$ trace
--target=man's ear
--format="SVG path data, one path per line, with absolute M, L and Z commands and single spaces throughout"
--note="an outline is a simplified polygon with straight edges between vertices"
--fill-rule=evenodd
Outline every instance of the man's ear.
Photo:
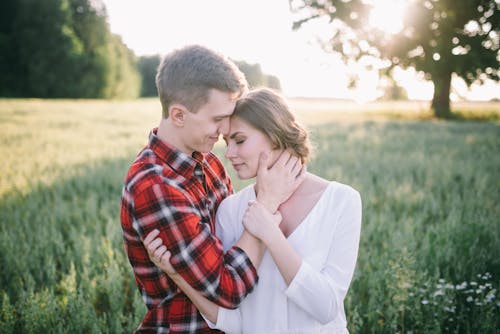
M 169 115 L 173 124 L 180 127 L 184 126 L 184 123 L 187 111 L 185 107 L 180 104 L 172 104 L 169 108 Z

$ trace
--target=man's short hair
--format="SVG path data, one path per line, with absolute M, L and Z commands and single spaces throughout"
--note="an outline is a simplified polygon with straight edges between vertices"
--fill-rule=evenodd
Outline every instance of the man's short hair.
M 201 106 L 208 102 L 209 93 L 212 89 L 235 94 L 235 98 L 239 97 L 246 91 L 248 86 L 245 76 L 231 60 L 215 51 L 200 45 L 189 45 L 171 52 L 164 56 L 160 64 L 156 76 L 156 83 L 163 111 L 163 118 L 168 118 L 169 108 L 172 103 L 180 103 L 192 112 L 196 112 Z

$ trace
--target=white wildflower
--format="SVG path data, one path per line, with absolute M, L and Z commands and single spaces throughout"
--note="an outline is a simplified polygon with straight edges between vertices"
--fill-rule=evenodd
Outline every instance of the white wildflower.
M 489 302 L 493 301 L 495 298 L 495 290 L 490 291 L 486 296 L 485 299 Z
M 445 295 L 444 291 L 442 290 L 438 290 L 434 293 L 434 297 L 438 296 L 442 296 Z

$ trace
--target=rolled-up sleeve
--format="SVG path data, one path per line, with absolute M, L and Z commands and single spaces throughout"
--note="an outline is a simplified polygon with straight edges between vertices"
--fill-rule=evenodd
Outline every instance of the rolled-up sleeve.
M 350 194 L 339 217 L 338 225 L 334 233 L 332 243 L 325 263 L 321 270 L 317 270 L 303 260 L 299 270 L 285 292 L 288 298 L 322 324 L 328 323 L 333 320 L 346 295 L 353 276 L 358 252 L 361 227 L 362 206 L 359 193 L 353 190 Z

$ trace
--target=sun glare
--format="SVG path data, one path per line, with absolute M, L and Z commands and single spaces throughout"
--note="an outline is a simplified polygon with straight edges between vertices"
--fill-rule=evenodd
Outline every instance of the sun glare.
M 407 0 L 374 0 L 372 4 L 373 8 L 371 12 L 369 21 L 371 26 L 378 29 L 382 30 L 388 33 L 395 34 L 402 30 L 403 26 L 403 19 L 407 5 Z

